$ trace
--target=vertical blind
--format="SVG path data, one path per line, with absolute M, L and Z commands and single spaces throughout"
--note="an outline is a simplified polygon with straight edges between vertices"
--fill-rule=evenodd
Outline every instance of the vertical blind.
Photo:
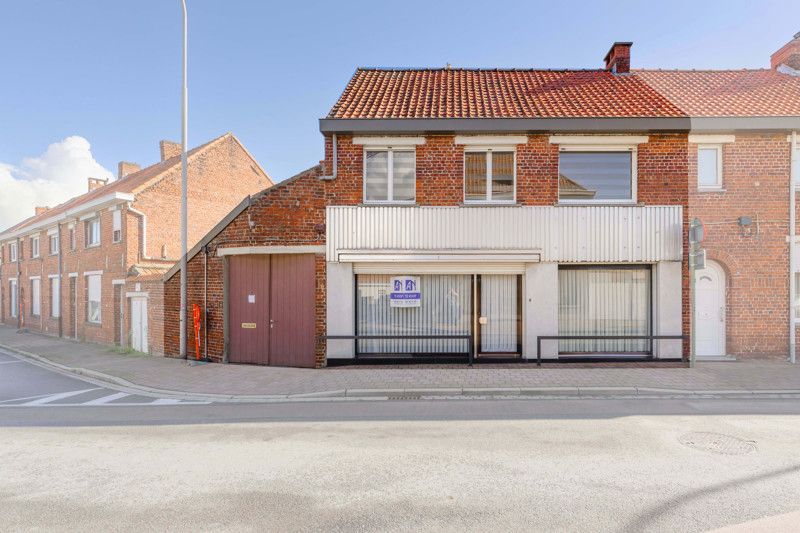
M 650 268 L 559 268 L 559 335 L 647 335 L 651 333 Z M 632 352 L 641 353 L 650 351 L 650 340 L 560 340 L 559 351 L 569 353 L 619 353 Z
M 101 309 L 100 305 L 101 299 L 101 279 L 100 275 L 91 275 L 86 276 L 87 286 L 87 321 L 94 323 L 100 323 L 101 319 Z
M 419 275 L 421 298 L 420 307 L 390 307 L 390 289 L 391 275 L 358 274 L 357 279 L 357 335 L 470 335 L 471 305 L 471 275 Z M 422 340 L 359 340 L 358 345 L 360 353 L 464 353 L 468 350 L 467 340 L 462 339 Z
M 518 275 L 481 275 L 481 282 L 480 315 L 486 319 L 486 323 L 480 325 L 480 343 L 482 352 L 516 352 L 518 348 L 518 306 L 517 283 Z
M 60 278 L 54 277 L 50 279 L 50 290 L 51 300 L 50 311 L 51 317 L 56 318 L 60 317 Z

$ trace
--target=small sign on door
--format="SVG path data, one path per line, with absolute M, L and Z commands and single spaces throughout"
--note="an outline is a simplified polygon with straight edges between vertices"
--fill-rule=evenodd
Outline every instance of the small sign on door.
M 241 323 L 241 327 L 244 329 L 256 329 L 256 323 Z
M 248 294 L 248 303 L 250 304 L 254 304 L 256 300 L 255 294 Z

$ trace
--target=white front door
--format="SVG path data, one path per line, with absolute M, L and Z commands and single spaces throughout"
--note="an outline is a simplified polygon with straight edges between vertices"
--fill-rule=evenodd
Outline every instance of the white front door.
M 695 271 L 695 317 L 696 355 L 698 359 L 705 357 L 718 357 L 726 355 L 726 301 L 725 297 L 726 285 L 724 270 L 714 261 L 708 260 L 705 269 Z
M 131 299 L 131 347 L 136 351 L 148 353 L 147 310 L 147 298 L 135 297 Z
M 519 349 L 518 328 L 519 321 L 518 290 L 518 275 L 481 275 L 480 279 L 479 316 L 480 338 L 480 353 L 518 353 Z

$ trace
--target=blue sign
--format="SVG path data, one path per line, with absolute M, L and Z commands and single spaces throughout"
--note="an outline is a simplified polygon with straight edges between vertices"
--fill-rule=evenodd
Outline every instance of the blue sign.
M 391 284 L 390 301 L 390 307 L 420 307 L 421 303 L 421 293 L 419 289 L 419 278 L 412 276 L 401 276 L 392 278 Z

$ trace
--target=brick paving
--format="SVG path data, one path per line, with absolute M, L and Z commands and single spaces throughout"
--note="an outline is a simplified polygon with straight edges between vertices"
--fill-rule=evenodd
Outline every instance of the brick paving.
M 194 364 L 181 360 L 136 354 L 120 353 L 106 346 L 70 341 L 32 333 L 18 333 L 12 328 L 0 326 L 0 347 L 36 354 L 58 364 L 107 374 L 144 387 L 201 394 L 252 395 L 286 395 L 362 389 L 510 388 L 574 387 L 627 387 L 672 389 L 697 392 L 710 391 L 772 391 L 800 390 L 800 365 L 771 361 L 753 361 L 702 363 L 693 369 L 681 365 L 663 366 L 583 365 L 579 366 L 554 364 L 538 367 L 534 364 L 477 365 L 471 368 L 464 365 L 362 366 L 341 366 L 318 369 L 306 369 L 213 364 Z

